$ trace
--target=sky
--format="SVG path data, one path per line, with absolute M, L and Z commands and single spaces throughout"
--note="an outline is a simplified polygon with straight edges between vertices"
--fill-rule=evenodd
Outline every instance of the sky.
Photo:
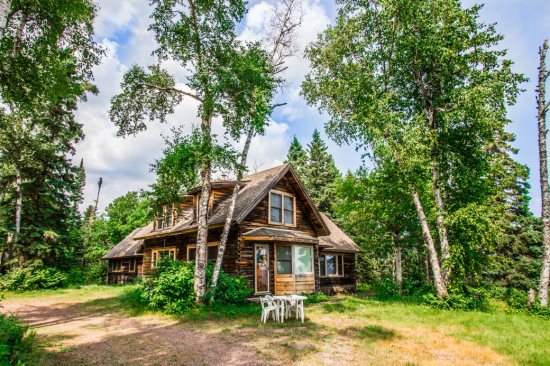
M 107 50 L 101 64 L 94 68 L 95 82 L 100 92 L 79 106 L 77 117 L 83 125 L 86 137 L 77 147 L 75 161 L 84 160 L 87 177 L 83 207 L 92 203 L 97 193 L 97 182 L 102 176 L 103 184 L 98 207 L 102 210 L 114 199 L 132 190 L 147 189 L 155 178 L 149 167 L 154 160 L 162 157 L 163 136 L 170 136 L 171 128 L 182 125 L 187 130 L 198 123 L 196 101 L 184 100 L 166 124 L 150 123 L 147 131 L 125 138 L 117 137 L 117 128 L 109 121 L 108 114 L 111 98 L 119 92 L 123 74 L 133 65 L 147 66 L 156 62 L 151 54 L 155 47 L 154 35 L 147 30 L 151 8 L 148 0 L 98 0 L 99 11 L 95 23 L 96 41 Z M 303 58 L 303 48 L 315 39 L 317 35 L 333 22 L 338 9 L 333 0 L 302 0 L 304 20 L 297 34 L 297 52 L 287 60 L 284 86 L 276 98 L 276 103 L 287 103 L 274 111 L 266 135 L 254 137 L 248 160 L 249 171 L 253 172 L 269 168 L 283 163 L 293 136 L 297 137 L 305 147 L 310 142 L 314 129 L 318 129 L 325 139 L 338 167 L 342 172 L 353 171 L 362 165 L 361 154 L 352 146 L 338 146 L 324 134 L 324 125 L 329 116 L 320 114 L 315 107 L 308 106 L 300 95 L 300 86 L 309 69 L 308 61 Z M 505 36 L 499 47 L 509 50 L 508 57 L 515 62 L 514 71 L 525 74 L 530 80 L 522 86 L 525 90 L 515 105 L 509 108 L 509 117 L 512 122 L 507 128 L 517 136 L 514 147 L 518 149 L 517 160 L 531 168 L 531 210 L 540 216 L 540 195 L 535 91 L 538 61 L 538 48 L 545 38 L 550 37 L 550 0 L 484 0 L 485 5 L 480 14 L 483 23 L 497 23 L 497 31 Z M 247 15 L 237 27 L 238 37 L 243 40 L 260 40 L 265 36 L 270 17 L 277 1 L 271 0 L 249 1 Z M 176 62 L 166 62 L 162 65 L 173 74 L 179 83 L 185 82 L 185 73 Z M 224 135 L 220 120 L 215 120 L 213 129 L 219 136 Z M 471 6 L 481 2 L 472 0 L 464 0 L 464 6 Z

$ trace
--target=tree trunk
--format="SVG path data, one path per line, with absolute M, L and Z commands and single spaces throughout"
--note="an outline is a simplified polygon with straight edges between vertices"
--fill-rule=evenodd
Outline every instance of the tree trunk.
M 208 157 L 202 164 L 200 173 L 201 177 L 201 194 L 199 202 L 198 217 L 197 221 L 198 225 L 196 245 L 195 271 L 194 280 L 194 288 L 196 296 L 196 301 L 199 302 L 206 292 L 206 276 L 207 254 L 208 224 L 208 205 L 211 192 L 211 161 Z M 201 128 L 203 136 L 208 139 L 211 137 L 211 119 L 210 115 L 208 118 L 204 118 L 201 124 Z
M 402 292 L 402 286 L 403 282 L 402 273 L 402 254 L 401 247 L 399 243 L 399 234 L 396 234 L 397 238 L 394 237 L 393 256 L 394 277 L 394 281 L 397 285 L 399 294 L 403 293 Z
M 11 6 L 11 0 L 0 0 L 0 33 L 3 33 L 3 30 L 6 26 L 8 14 Z
M 539 297 L 541 307 L 548 307 L 548 290 L 550 271 L 550 203 L 548 175 L 547 148 L 546 135 L 547 137 L 546 120 L 546 115 L 549 105 L 546 101 L 545 96 L 545 85 L 548 74 L 545 63 L 546 54 L 548 49 L 548 43 L 545 39 L 543 46 L 539 49 L 540 61 L 539 72 L 538 95 L 537 99 L 538 119 L 539 162 L 542 205 L 543 235 L 543 254 L 541 272 L 539 286 Z
M 413 189 L 412 195 L 422 230 L 424 242 L 427 248 L 433 276 L 434 283 L 439 298 L 443 298 L 448 296 L 446 285 L 442 277 L 437 253 L 432 236 L 430 232 L 427 220 L 425 215 L 424 210 L 417 191 Z
M 440 185 L 439 163 L 437 162 L 436 157 L 433 157 L 432 166 L 432 181 L 437 214 L 436 219 L 436 223 L 438 230 L 440 242 L 442 273 L 443 280 L 448 283 L 450 274 L 450 270 L 448 261 L 450 254 L 448 235 L 446 227 L 444 223 L 444 208 Z
M 226 219 L 223 231 L 218 249 L 218 253 L 212 279 L 211 286 L 212 290 L 216 288 L 222 264 L 227 241 L 233 218 L 234 211 L 243 176 L 243 170 L 246 165 L 247 158 L 250 147 L 251 141 L 255 133 L 255 129 L 251 128 L 248 133 L 241 157 L 240 167 L 237 172 L 237 180 L 232 193 L 231 200 Z
M 435 147 L 432 147 L 432 177 L 433 191 L 436 204 L 436 223 L 440 240 L 441 256 L 441 263 L 443 267 L 443 272 L 442 277 L 446 284 L 450 274 L 448 266 L 448 261 L 450 254 L 448 235 L 444 221 L 445 212 L 444 207 L 440 184 L 440 175 L 438 159 L 436 152 Z M 413 76 L 418 87 L 424 103 L 424 109 L 427 116 L 427 125 L 431 133 L 437 134 L 437 129 L 436 110 L 433 104 L 434 96 L 424 82 L 422 77 L 422 73 L 418 70 L 413 70 Z

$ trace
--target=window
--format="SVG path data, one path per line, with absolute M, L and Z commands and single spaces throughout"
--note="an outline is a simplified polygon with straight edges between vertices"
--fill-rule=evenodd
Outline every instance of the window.
M 344 272 L 343 255 L 339 254 L 322 254 L 319 259 L 320 271 L 320 275 L 324 277 L 327 276 L 343 276 Z
M 136 261 L 135 259 L 130 261 L 130 266 L 129 271 L 133 272 L 135 271 L 135 267 Z
M 207 258 L 207 260 L 211 260 L 215 261 L 217 257 L 218 251 L 218 243 L 208 243 Z M 197 245 L 193 244 L 192 245 L 188 245 L 187 250 L 187 260 L 190 261 L 194 261 L 196 257 L 196 246 Z
M 280 246 L 278 245 L 276 249 L 277 269 L 277 274 L 309 274 L 313 273 L 312 263 L 313 263 L 312 247 L 308 246 Z
M 162 207 L 162 212 L 157 215 L 155 219 L 155 230 L 159 230 L 171 227 L 177 219 L 178 210 L 175 205 L 166 205 Z
M 295 246 L 294 248 L 295 260 L 295 264 L 296 274 L 308 274 L 313 273 L 312 262 L 312 247 L 308 246 Z
M 176 248 L 171 247 L 173 248 L 169 248 L 154 250 L 152 252 L 152 267 L 155 268 L 160 261 L 165 258 L 168 257 L 171 259 L 176 259 Z
M 292 274 L 292 253 L 291 246 L 277 246 L 276 250 L 277 266 L 277 274 Z
M 270 212 L 269 223 L 279 223 L 285 225 L 295 225 L 295 199 L 293 196 L 282 193 L 276 192 L 271 192 L 269 204 L 270 208 Z

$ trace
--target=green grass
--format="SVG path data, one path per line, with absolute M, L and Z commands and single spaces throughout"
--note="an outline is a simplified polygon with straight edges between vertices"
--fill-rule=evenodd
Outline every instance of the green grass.
M 454 337 L 489 347 L 498 352 L 507 355 L 521 365 L 550 365 L 550 320 L 523 314 L 511 314 L 501 311 L 482 312 L 478 311 L 459 311 L 434 309 L 411 301 L 382 301 L 371 298 L 363 297 L 346 296 L 340 301 L 320 305 L 323 312 L 332 313 L 344 313 L 348 316 L 358 317 L 393 325 L 413 328 L 420 327 L 437 330 Z
M 260 334 L 267 332 L 275 337 L 280 333 L 289 338 L 289 348 L 296 344 L 303 349 L 302 343 L 307 341 L 312 352 L 323 347 L 322 341 L 340 337 L 359 340 L 370 347 L 376 347 L 377 342 L 389 340 L 398 342 L 402 334 L 394 328 L 407 328 L 412 330 L 420 328 L 436 331 L 444 335 L 488 347 L 500 354 L 506 355 L 518 365 L 550 365 L 550 319 L 524 314 L 508 313 L 502 310 L 482 311 L 459 311 L 434 309 L 422 304 L 418 299 L 408 297 L 380 300 L 373 297 L 357 296 L 339 296 L 326 303 L 320 303 L 309 306 L 305 313 L 312 319 L 307 319 L 304 325 L 293 320 L 283 324 L 271 322 L 264 325 L 259 323 L 260 307 L 256 304 L 247 304 L 240 306 L 221 306 L 199 307 L 182 314 L 168 316 L 179 322 L 188 323 L 199 328 L 219 328 L 224 334 L 240 328 Z M 147 309 L 135 296 L 135 286 L 83 286 L 78 289 L 69 289 L 38 291 L 23 293 L 4 293 L 6 299 L 44 298 L 58 300 L 76 299 L 74 306 L 83 311 L 92 314 L 118 314 L 126 316 L 153 314 L 160 316 L 167 316 Z M 340 318 L 358 320 L 340 333 L 330 322 L 319 323 L 315 318 L 332 316 L 336 325 Z

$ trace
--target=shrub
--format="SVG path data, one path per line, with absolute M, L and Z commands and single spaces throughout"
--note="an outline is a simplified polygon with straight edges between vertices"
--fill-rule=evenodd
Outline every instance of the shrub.
M 190 308 L 195 307 L 194 280 L 194 263 L 167 259 L 161 262 L 152 278 L 143 280 L 138 289 L 143 299 L 150 308 L 168 313 L 181 313 Z
M 242 276 L 233 276 L 226 273 L 222 270 L 220 270 L 218 281 L 215 291 L 213 293 L 210 289 L 211 278 L 213 273 L 213 265 L 209 264 L 207 268 L 207 288 L 209 289 L 206 294 L 204 300 L 207 303 L 213 303 L 221 305 L 238 305 L 246 303 L 249 295 L 253 290 L 249 286 L 249 281 Z
M 398 287 L 396 283 L 394 282 L 392 278 L 388 277 L 383 277 L 375 284 L 374 288 L 377 296 L 382 299 L 390 298 L 394 296 L 399 295 Z
M 13 316 L 4 314 L 0 314 L 0 365 L 28 365 L 37 364 L 36 359 L 36 353 L 33 351 L 35 342 L 34 333 L 28 331 L 28 327 L 21 324 L 19 320 Z
M 321 292 L 311 294 L 305 293 L 300 294 L 307 297 L 306 301 L 306 304 L 311 304 L 325 302 L 330 300 L 329 296 Z
M 427 294 L 423 296 L 424 302 L 428 305 L 435 308 L 442 309 L 467 310 L 465 311 L 476 310 L 486 310 L 488 307 L 488 298 L 486 290 L 479 288 L 473 288 L 465 286 L 463 291 L 451 288 L 449 295 L 442 300 L 432 293 Z
M 19 291 L 23 291 L 58 288 L 66 286 L 67 282 L 67 275 L 64 273 L 54 268 L 41 266 L 31 266 L 31 267 L 15 269 L 0 277 L 0 290 Z

